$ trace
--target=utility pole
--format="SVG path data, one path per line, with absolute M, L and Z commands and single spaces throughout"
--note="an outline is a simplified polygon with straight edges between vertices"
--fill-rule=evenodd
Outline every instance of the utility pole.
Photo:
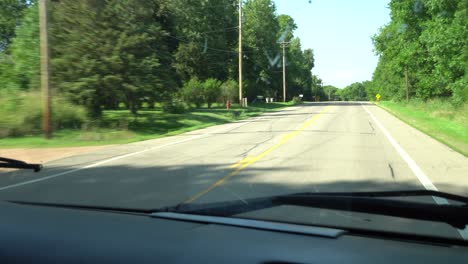
M 238 63 L 239 71 L 238 75 L 239 93 L 239 102 L 241 106 L 243 105 L 243 101 L 242 84 L 242 62 L 243 58 L 242 45 L 242 0 L 239 0 L 239 12 L 238 10 L 239 16 L 239 33 L 238 39 L 239 37 L 239 41 Z
M 321 88 L 321 90 L 324 94 L 324 87 L 322 79 L 320 82 Z
M 43 116 L 42 125 L 45 139 L 49 139 L 52 137 L 51 118 L 51 104 L 50 81 L 49 53 L 48 34 L 48 23 L 47 0 L 39 0 L 39 16 L 40 38 L 40 46 L 41 80 L 41 84 L 43 104 Z
M 283 57 L 283 102 L 286 102 L 286 73 L 285 56 L 285 48 L 288 43 L 289 45 L 289 42 L 284 42 L 284 41 L 280 43 L 282 45 Z
M 408 75 L 408 68 L 409 67 L 405 66 L 405 78 L 406 94 L 406 99 L 408 103 L 409 100 L 409 90 Z
M 315 88 L 315 92 L 314 101 L 316 102 L 317 101 L 317 97 L 318 83 L 314 83 Z

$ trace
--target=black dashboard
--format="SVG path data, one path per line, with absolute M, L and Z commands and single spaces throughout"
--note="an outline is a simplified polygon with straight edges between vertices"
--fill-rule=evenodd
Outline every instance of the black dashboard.
M 468 263 L 468 247 L 407 241 L 390 240 L 377 237 L 361 236 L 345 233 L 336 237 L 328 237 L 298 234 L 218 224 L 213 224 L 151 217 L 147 215 L 60 208 L 17 204 L 6 202 L 0 202 L 0 263 L 7 263 Z

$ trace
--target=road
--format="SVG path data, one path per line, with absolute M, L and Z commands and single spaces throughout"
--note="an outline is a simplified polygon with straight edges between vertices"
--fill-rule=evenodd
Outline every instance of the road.
M 298 192 L 373 191 L 420 189 L 430 189 L 468 195 L 468 159 L 460 154 L 407 125 L 378 107 L 368 103 L 306 103 L 246 120 L 212 127 L 176 136 L 110 147 L 46 163 L 44 170 L 37 174 L 26 170 L 0 174 L 0 200 L 14 200 L 139 208 L 157 208 L 182 203 L 201 203 L 245 199 L 257 197 Z M 419 229 L 430 234 L 435 230 L 445 233 L 455 232 L 429 226 Z M 468 237 L 466 229 L 464 236 Z

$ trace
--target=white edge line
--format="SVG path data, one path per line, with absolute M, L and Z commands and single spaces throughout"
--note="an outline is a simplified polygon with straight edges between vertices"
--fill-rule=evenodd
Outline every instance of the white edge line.
M 417 164 L 403 148 L 397 142 L 391 135 L 388 131 L 374 115 L 361 103 L 361 105 L 368 114 L 377 125 L 401 157 L 407 164 L 411 170 L 425 188 L 425 189 L 429 190 L 438 191 L 437 187 L 435 186 L 422 170 Z M 464 229 L 456 229 L 460 235 L 464 240 L 468 240 L 468 226 Z M 432 197 L 437 204 L 441 205 L 448 204 L 448 202 L 446 199 L 438 197 Z
M 223 130 L 227 127 L 224 127 L 208 133 L 194 136 L 186 139 L 165 144 L 157 146 L 143 150 L 125 154 L 94 163 L 78 168 L 47 176 L 32 180 L 22 182 L 15 184 L 9 185 L 2 187 L 0 187 L 0 191 L 18 187 L 34 183 L 43 181 L 62 176 L 67 175 L 79 171 L 94 167 L 129 157 L 140 154 L 150 151 L 166 147 L 182 143 L 204 137 L 217 133 Z M 248 124 L 260 118 L 256 117 L 246 122 L 242 122 L 239 126 L 235 126 L 235 129 Z M 235 122 L 230 124 L 236 124 Z
M 402 148 L 381 123 L 365 106 L 361 104 L 364 109 L 369 115 L 377 125 L 398 153 L 402 158 L 408 165 L 412 171 L 421 183 L 427 190 L 432 190 L 436 191 L 438 190 L 434 184 L 430 180 L 406 151 Z

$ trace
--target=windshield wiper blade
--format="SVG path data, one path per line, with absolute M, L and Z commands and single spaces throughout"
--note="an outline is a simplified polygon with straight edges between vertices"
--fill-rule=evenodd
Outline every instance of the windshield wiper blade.
M 28 163 L 19 160 L 1 157 L 0 158 L 0 168 L 7 168 L 26 169 L 31 169 L 35 171 L 33 172 L 39 172 L 42 168 L 42 164 L 38 164 Z
M 339 210 L 397 217 L 446 223 L 458 229 L 464 229 L 468 222 L 468 198 L 452 194 L 435 191 L 417 190 L 415 191 L 373 192 L 309 193 L 300 193 L 285 195 L 279 195 L 267 197 L 205 204 L 180 204 L 176 206 L 159 208 L 160 209 L 134 209 L 113 207 L 97 206 L 88 206 L 68 204 L 61 204 L 34 202 L 14 201 L 9 201 L 21 204 L 37 205 L 92 210 L 115 211 L 149 214 L 157 212 L 168 212 L 203 215 L 227 217 L 258 210 L 285 205 L 292 205 L 316 208 Z M 462 203 L 464 205 L 446 204 L 441 205 L 429 203 L 390 199 L 387 197 L 416 197 L 419 196 L 429 196 L 443 198 Z
M 376 192 L 322 193 L 299 193 L 287 195 L 282 195 L 260 198 L 249 199 L 242 201 L 236 201 L 206 204 L 183 204 L 173 207 L 164 208 L 160 211 L 219 216 L 231 216 L 248 212 L 284 205 L 292 205 L 335 210 L 340 210 L 381 215 L 447 223 L 455 228 L 462 229 L 468 224 L 468 198 L 452 194 L 435 191 L 414 191 Z M 415 197 L 417 196 L 430 196 L 443 198 L 462 203 L 464 205 L 445 204 L 441 205 L 428 203 L 391 199 L 387 199 L 390 197 Z
M 431 190 L 401 190 L 397 191 L 389 191 L 367 192 L 323 192 L 309 193 L 311 192 L 291 194 L 287 196 L 302 195 L 307 195 L 314 196 L 312 195 L 323 196 L 337 196 L 341 195 L 345 196 L 362 197 L 374 197 L 378 198 L 393 197 L 418 197 L 429 196 L 441 198 L 461 203 L 468 205 L 468 197 L 463 196 L 444 192 Z

